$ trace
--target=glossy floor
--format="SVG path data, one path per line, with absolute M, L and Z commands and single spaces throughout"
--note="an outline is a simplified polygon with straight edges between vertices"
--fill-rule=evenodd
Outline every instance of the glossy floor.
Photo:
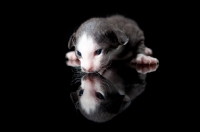
M 33 34 L 34 38 L 26 41 L 36 40 L 33 44 L 29 44 L 33 50 L 33 54 L 28 48 L 26 54 L 22 55 L 29 57 L 32 55 L 34 59 L 28 59 L 31 65 L 22 66 L 25 71 L 24 79 L 19 78 L 20 86 L 24 85 L 25 87 L 17 97 L 21 97 L 20 101 L 16 101 L 14 106 L 9 114 L 17 117 L 8 119 L 13 121 L 19 128 L 23 128 L 27 125 L 29 129 L 38 129 L 60 131 L 61 129 L 65 131 L 94 131 L 98 130 L 105 131 L 109 128 L 113 131 L 119 130 L 126 131 L 138 129 L 157 130 L 161 131 L 165 130 L 185 128 L 191 121 L 190 117 L 197 117 L 191 115 L 194 109 L 190 105 L 194 100 L 188 101 L 193 93 L 189 95 L 192 83 L 187 83 L 191 80 L 193 80 L 194 76 L 188 76 L 188 72 L 195 69 L 187 68 L 185 63 L 188 59 L 185 53 L 190 54 L 187 52 L 181 52 L 184 47 L 188 47 L 187 44 L 178 42 L 186 39 L 177 33 L 185 26 L 177 27 L 183 22 L 172 20 L 171 17 L 174 13 L 167 13 L 162 15 L 149 9 L 144 13 L 138 12 L 141 8 L 133 10 L 131 7 L 129 11 L 124 5 L 125 9 L 121 13 L 137 21 L 139 25 L 144 32 L 146 39 L 144 44 L 153 50 L 153 56 L 159 60 L 159 66 L 124 66 L 119 63 L 109 69 L 101 75 L 97 74 L 80 74 L 78 69 L 66 65 L 67 61 L 65 55 L 68 51 L 67 43 L 71 35 L 80 23 L 89 18 L 95 16 L 104 16 L 118 12 L 120 8 L 111 11 L 109 6 L 105 12 L 100 11 L 96 12 L 73 12 L 64 6 L 61 10 L 55 10 L 51 9 L 45 17 L 41 14 L 42 21 L 38 18 L 34 19 L 42 22 L 35 27 L 39 27 Z M 17 91 L 20 89 L 14 89 Z

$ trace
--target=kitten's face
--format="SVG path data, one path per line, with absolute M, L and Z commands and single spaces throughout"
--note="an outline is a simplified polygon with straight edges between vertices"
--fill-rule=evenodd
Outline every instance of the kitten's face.
M 128 38 L 125 33 L 120 30 L 118 30 L 111 24 L 105 19 L 97 18 L 93 19 L 90 19 L 82 24 L 81 25 L 76 32 L 73 33 L 68 43 L 68 47 L 70 48 L 74 46 L 75 46 L 76 54 L 80 61 L 82 71 L 87 73 L 96 72 L 100 71 L 103 68 L 108 66 L 110 62 L 112 55 L 112 51 L 118 47 L 119 45 L 123 45 L 127 44 L 129 39 Z
M 96 72 L 100 71 L 103 67 L 106 67 L 109 63 L 110 58 L 109 53 L 105 53 L 106 51 L 106 49 L 99 44 L 93 40 L 93 38 L 85 34 L 83 34 L 78 41 L 76 47 L 76 55 L 80 61 L 80 64 L 82 71 L 87 73 L 92 72 Z

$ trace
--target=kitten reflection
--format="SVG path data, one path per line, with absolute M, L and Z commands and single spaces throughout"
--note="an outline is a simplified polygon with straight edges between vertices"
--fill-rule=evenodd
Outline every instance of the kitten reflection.
M 122 112 L 130 106 L 132 100 L 134 99 L 144 91 L 146 84 L 145 80 L 146 76 L 146 74 L 142 74 L 137 71 L 135 66 L 131 65 L 118 64 L 114 65 L 113 65 L 104 71 L 103 71 L 99 73 L 89 73 L 84 75 L 81 79 L 81 84 L 79 88 L 74 92 L 71 93 L 70 96 L 76 108 L 83 116 L 92 121 L 97 122 L 105 122 L 110 120 L 117 115 Z M 156 70 L 157 66 L 153 68 L 149 68 L 140 67 L 136 66 L 140 69 L 146 69 L 144 70 L 147 74 L 149 69 L 149 72 L 154 71 Z M 149 64 L 148 67 L 150 66 Z
M 72 101 L 76 104 L 76 108 L 80 110 L 80 111 L 84 116 L 90 120 L 92 120 L 98 122 L 102 122 L 106 121 L 110 119 L 118 113 L 122 111 L 124 109 L 129 105 L 130 105 L 130 99 L 129 97 L 125 95 L 121 95 L 111 82 L 106 79 L 102 76 L 98 74 L 92 73 L 88 74 L 86 74 L 81 80 L 81 85 L 77 91 L 72 93 L 71 94 Z

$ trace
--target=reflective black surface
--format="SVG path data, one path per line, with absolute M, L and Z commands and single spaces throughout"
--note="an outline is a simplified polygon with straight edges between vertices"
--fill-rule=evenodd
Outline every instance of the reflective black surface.
M 195 68 L 189 68 L 186 64 L 192 65 L 191 60 L 189 47 L 195 43 L 185 43 L 187 36 L 190 32 L 185 32 L 187 23 L 182 24 L 185 20 L 185 13 L 177 9 L 181 6 L 176 6 L 172 3 L 165 7 L 162 3 L 158 6 L 155 4 L 150 5 L 145 3 L 139 4 L 126 3 L 122 4 L 121 2 L 117 5 L 107 5 L 97 6 L 97 5 L 85 7 L 80 4 L 82 8 L 77 7 L 77 2 L 72 3 L 55 6 L 52 2 L 48 7 L 47 3 L 39 9 L 36 5 L 31 12 L 23 16 L 24 19 L 29 16 L 29 20 L 25 19 L 28 24 L 25 28 L 31 32 L 24 32 L 28 36 L 22 49 L 27 52 L 22 54 L 24 64 L 18 70 L 18 63 L 13 63 L 12 68 L 19 74 L 11 74 L 9 78 L 20 79 L 16 83 L 12 81 L 7 84 L 14 84 L 14 95 L 12 100 L 11 109 L 9 107 L 9 114 L 6 114 L 9 123 L 14 129 L 37 130 L 47 131 L 51 130 L 56 131 L 107 131 L 105 130 L 114 131 L 157 130 L 159 131 L 190 128 L 192 129 L 196 122 L 191 118 L 197 118 L 194 107 L 199 105 L 197 99 L 192 98 L 195 92 L 191 88 L 198 89 L 198 85 L 192 87 L 195 77 L 187 74 L 189 73 L 196 73 Z M 80 74 L 78 69 L 67 65 L 67 60 L 64 55 L 69 51 L 67 44 L 70 37 L 74 30 L 84 21 L 92 17 L 104 16 L 118 13 L 124 15 L 135 20 L 144 32 L 146 46 L 153 50 L 153 56 L 159 60 L 159 66 L 148 72 L 141 73 L 140 67 L 144 69 L 150 67 L 141 67 L 129 66 L 116 62 L 116 66 L 110 68 L 104 74 L 96 75 Z M 89 80 L 102 88 L 105 95 L 98 91 L 95 95 L 96 100 L 90 109 L 83 106 L 81 107 L 87 111 L 94 111 L 93 115 L 85 116 L 81 113 L 80 104 L 85 104 L 84 101 L 77 103 L 76 99 L 73 95 L 81 95 L 85 97 L 86 91 L 80 91 L 80 85 Z M 103 80 L 103 87 L 101 82 L 97 80 Z M 86 80 L 81 80 L 83 76 Z M 108 116 L 103 115 L 105 112 Z M 21 74 L 23 70 L 25 74 Z M 147 5 L 147 7 L 142 6 Z
M 70 111 L 67 117 L 74 120 L 78 123 L 82 124 L 83 122 L 89 125 L 102 125 L 102 126 L 110 124 L 111 125 L 116 123 L 123 124 L 127 124 L 132 123 L 138 125 L 136 126 L 146 123 L 151 122 L 151 118 L 162 120 L 159 118 L 166 118 L 165 115 L 160 117 L 160 112 L 162 112 L 163 105 L 159 103 L 160 95 L 156 90 L 161 91 L 156 88 L 156 82 L 153 78 L 156 74 L 157 70 L 159 69 L 159 65 L 138 65 L 130 64 L 122 61 L 118 61 L 113 63 L 110 67 L 103 71 L 99 73 L 81 73 L 79 67 L 70 67 L 66 65 L 66 69 L 70 70 L 72 74 L 71 79 L 72 80 L 68 80 L 68 92 L 66 96 L 71 97 L 67 100 Z M 68 64 L 68 59 L 65 64 Z
M 135 100 L 138 96 L 144 92 L 146 85 L 146 74 L 157 70 L 158 65 L 135 65 L 119 61 L 114 63 L 108 68 L 98 73 L 82 73 L 76 69 L 75 76 L 72 81 L 74 85 L 79 82 L 78 88 L 71 92 L 70 95 L 72 101 L 77 111 L 81 114 L 87 119 L 94 122 L 103 123 L 112 120 L 114 117 L 123 112 L 132 104 L 131 102 Z M 136 106 L 130 106 L 133 108 Z

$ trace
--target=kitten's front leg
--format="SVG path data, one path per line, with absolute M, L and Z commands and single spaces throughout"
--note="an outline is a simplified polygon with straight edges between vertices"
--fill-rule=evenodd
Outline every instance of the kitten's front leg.
M 152 55 L 152 50 L 150 48 L 146 47 L 145 47 L 144 51 L 146 55 Z

